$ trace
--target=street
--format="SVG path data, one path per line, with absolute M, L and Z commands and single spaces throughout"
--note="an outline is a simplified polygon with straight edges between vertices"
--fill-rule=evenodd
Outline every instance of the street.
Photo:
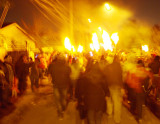
M 76 104 L 75 102 L 71 102 L 69 103 L 66 111 L 65 110 L 64 118 L 63 120 L 59 120 L 57 116 L 56 109 L 53 96 L 53 91 L 52 84 L 46 79 L 44 79 L 41 83 L 41 85 L 39 89 L 36 93 L 32 93 L 30 89 L 30 87 L 27 92 L 24 96 L 20 97 L 16 104 L 15 105 L 15 109 L 9 114 L 0 119 L 0 124 L 77 124 L 76 121 L 76 117 L 78 114 L 78 113 L 75 108 Z M 160 124 L 160 120 L 154 116 L 150 110 L 146 107 L 143 107 L 143 118 L 142 123 L 145 124 Z M 122 111 L 122 119 L 121 124 L 137 124 L 136 120 L 134 118 L 130 112 L 123 106 Z M 114 124 L 113 118 L 111 116 L 109 119 L 105 113 L 103 117 L 103 123 L 101 124 Z

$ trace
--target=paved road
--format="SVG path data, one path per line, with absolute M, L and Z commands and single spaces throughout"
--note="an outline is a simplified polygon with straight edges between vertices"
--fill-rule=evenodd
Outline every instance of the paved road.
M 38 92 L 34 93 L 32 93 L 29 89 L 28 91 L 24 96 L 20 98 L 18 102 L 16 104 L 16 108 L 13 112 L 6 116 L 2 118 L 0 124 L 78 124 L 76 121 L 77 114 L 78 114 L 75 108 L 76 104 L 75 102 L 70 102 L 66 111 L 64 115 L 64 119 L 63 120 L 59 120 L 56 113 L 56 109 L 55 104 L 53 98 L 53 93 L 52 84 L 50 83 L 48 83 L 47 78 L 40 83 L 44 85 L 40 87 Z M 143 110 L 143 124 L 160 124 L 160 120 L 157 119 L 150 111 L 147 107 L 144 107 Z M 134 118 L 130 112 L 124 107 L 122 109 L 122 120 L 121 124 L 137 124 L 136 120 Z M 108 118 L 107 115 L 104 114 L 103 119 L 103 123 L 101 124 L 114 124 L 113 118 L 112 117 Z

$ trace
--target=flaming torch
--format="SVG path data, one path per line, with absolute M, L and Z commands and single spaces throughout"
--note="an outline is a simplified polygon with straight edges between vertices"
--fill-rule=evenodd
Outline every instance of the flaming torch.
M 111 42 L 109 34 L 104 30 L 103 29 L 102 39 L 103 37 L 103 42 L 104 42 L 103 46 L 106 51 L 108 50 L 113 51 L 112 44 L 112 42 Z
M 65 39 L 64 45 L 65 43 L 65 48 L 69 50 L 70 52 L 72 48 L 71 42 L 70 44 L 70 40 L 67 36 Z
M 92 38 L 93 44 L 94 49 L 98 52 L 98 51 L 100 48 L 97 35 L 98 34 L 94 33 L 93 34 Z
M 114 42 L 114 43 L 116 46 L 119 40 L 119 38 L 118 33 L 113 33 L 111 37 L 111 38 Z
M 83 46 L 79 45 L 78 50 L 78 52 L 82 53 L 83 49 Z
M 92 43 L 90 45 L 91 50 L 93 51 L 94 49 L 94 47 Z

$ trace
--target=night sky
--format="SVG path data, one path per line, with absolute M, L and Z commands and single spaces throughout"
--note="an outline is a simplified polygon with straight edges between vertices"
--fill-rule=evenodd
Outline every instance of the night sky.
M 121 7 L 125 7 L 123 8 L 128 9 L 134 13 L 133 15 L 135 19 L 141 20 L 153 25 L 154 24 L 160 24 L 160 0 L 109 0 L 118 6 Z M 38 11 L 32 4 L 30 1 L 31 0 L 13 0 L 14 2 L 13 6 L 12 7 L 8 12 L 7 16 L 6 17 L 5 22 L 16 22 L 20 25 L 23 26 L 21 22 L 22 20 L 28 25 L 32 25 L 33 23 L 33 18 L 35 15 L 44 17 L 38 12 Z M 93 0 L 87 0 L 89 1 L 93 2 Z M 68 0 L 63 0 L 64 1 L 70 1 Z M 59 0 L 59 1 L 63 1 L 61 0 Z M 76 0 L 73 1 L 76 2 Z M 1 11 L 2 13 L 2 8 Z M 101 0 L 103 1 L 105 0 Z M 45 21 L 45 18 L 44 19 Z

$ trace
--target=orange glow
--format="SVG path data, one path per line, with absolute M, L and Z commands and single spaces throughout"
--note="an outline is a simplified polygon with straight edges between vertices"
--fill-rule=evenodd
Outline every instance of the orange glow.
M 103 42 L 104 42 L 103 46 L 105 50 L 109 50 L 113 51 L 112 44 L 112 42 L 111 42 L 109 34 L 104 30 L 103 29 L 102 39 L 103 37 Z
M 97 35 L 96 33 L 93 33 L 92 36 L 93 45 L 94 49 L 98 52 L 98 51 L 100 48 Z
M 119 40 L 119 37 L 117 32 L 115 33 L 113 33 L 111 37 L 111 38 L 114 42 L 116 46 Z

